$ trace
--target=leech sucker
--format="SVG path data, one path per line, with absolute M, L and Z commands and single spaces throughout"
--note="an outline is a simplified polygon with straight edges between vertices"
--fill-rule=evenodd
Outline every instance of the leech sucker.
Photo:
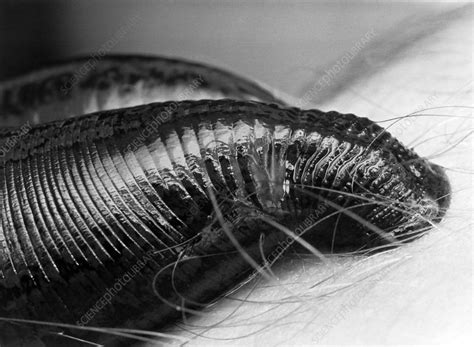
M 180 316 L 183 309 L 199 309 L 239 284 L 255 271 L 248 259 L 261 266 L 288 236 L 267 219 L 291 230 L 298 230 L 302 222 L 315 215 L 314 226 L 301 236 L 317 249 L 357 250 L 413 240 L 442 218 L 449 204 L 450 186 L 442 168 L 421 158 L 372 121 L 350 114 L 305 110 L 260 102 L 223 99 L 158 103 L 106 111 L 32 126 L 11 149 L 0 156 L 0 316 L 100 327 L 159 328 Z M 1 141 L 4 145 L 21 131 L 19 127 L 3 130 Z M 214 203 L 219 206 L 219 217 Z

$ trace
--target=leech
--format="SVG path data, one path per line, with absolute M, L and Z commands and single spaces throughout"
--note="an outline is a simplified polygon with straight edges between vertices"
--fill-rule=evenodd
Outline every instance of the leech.
M 159 331 L 186 313 L 199 314 L 200 310 L 240 285 L 257 272 L 271 279 L 273 275 L 269 265 L 296 244 L 324 260 L 325 252 L 366 251 L 391 247 L 416 239 L 442 219 L 450 203 L 450 186 L 443 169 L 412 152 L 373 121 L 353 115 L 289 107 L 256 84 L 221 70 L 194 63 L 153 57 L 109 56 L 100 61 L 93 71 L 71 82 L 84 60 L 74 60 L 0 84 L 0 186 L 0 320 L 39 322 L 70 328 L 68 336 L 98 343 L 116 343 L 127 332 L 149 329 Z M 310 228 L 300 226 L 307 218 L 316 220 Z M 21 328 L 10 324 L 8 328 L 22 332 Z

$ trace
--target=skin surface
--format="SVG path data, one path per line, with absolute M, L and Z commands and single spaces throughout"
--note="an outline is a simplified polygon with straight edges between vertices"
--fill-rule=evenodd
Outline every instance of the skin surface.
M 370 258 L 346 257 L 332 257 L 329 266 L 320 264 L 316 259 L 295 256 L 292 261 L 278 266 L 274 271 L 278 280 L 254 282 L 212 308 L 202 317 L 189 319 L 188 324 L 177 327 L 173 332 L 188 341 L 187 345 L 241 345 L 354 344 L 409 344 L 446 343 L 457 345 L 469 343 L 472 339 L 472 144 L 470 137 L 456 144 L 472 130 L 472 111 L 468 108 L 453 107 L 432 110 L 424 113 L 452 116 L 414 118 L 408 122 L 393 125 L 391 131 L 405 143 L 413 146 L 423 155 L 438 155 L 434 161 L 448 168 L 454 192 L 450 212 L 440 226 L 415 243 Z M 335 109 L 369 116 L 376 120 L 390 119 L 430 107 L 454 105 L 459 106 L 472 106 L 472 6 L 467 6 L 459 10 L 448 8 L 426 17 L 420 16 L 403 24 L 404 31 L 395 28 L 358 55 L 345 70 L 337 75 L 332 82 L 333 90 L 314 102 L 322 110 Z M 288 98 L 290 103 L 299 99 Z

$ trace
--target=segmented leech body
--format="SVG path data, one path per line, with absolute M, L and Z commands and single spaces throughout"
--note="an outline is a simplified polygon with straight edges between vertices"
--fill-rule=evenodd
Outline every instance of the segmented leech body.
M 317 248 L 365 248 L 387 243 L 387 239 L 407 240 L 441 219 L 449 203 L 449 185 L 442 169 L 419 157 L 370 120 L 352 115 L 299 109 L 253 101 L 224 99 L 159 103 L 100 112 L 33 126 L 0 160 L 0 316 L 109 327 L 158 328 L 181 314 L 176 307 L 198 308 L 234 287 L 255 270 L 242 254 L 243 250 L 260 265 L 274 250 L 288 235 L 264 220 L 269 218 L 292 231 L 324 203 L 327 207 L 321 219 L 337 212 L 339 206 L 351 213 L 338 213 L 303 236 Z M 124 274 L 138 264 L 140 268 L 101 310 L 90 311 Z M 226 220 L 225 227 L 218 220 L 211 200 L 215 197 Z M 3 129 L 3 144 L 18 133 L 17 129 Z M 229 239 L 228 229 L 240 244 L 239 250 Z
M 224 70 L 189 61 L 159 57 L 128 55 L 108 55 L 97 61 L 86 57 L 65 61 L 22 76 L 0 83 L 0 127 L 20 126 L 25 123 L 36 124 L 107 109 L 126 107 L 155 102 L 190 99 L 212 99 L 227 98 L 282 103 L 269 92 L 253 82 Z

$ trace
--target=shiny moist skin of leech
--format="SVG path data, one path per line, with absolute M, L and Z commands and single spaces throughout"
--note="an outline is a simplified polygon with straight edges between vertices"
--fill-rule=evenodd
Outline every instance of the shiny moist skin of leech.
M 321 221 L 302 236 L 318 249 L 359 250 L 414 239 L 442 218 L 449 204 L 449 184 L 442 168 L 419 157 L 370 120 L 350 114 L 306 110 L 256 102 L 225 99 L 160 103 L 100 112 L 45 124 L 33 126 L 14 147 L 0 158 L 0 316 L 104 327 L 154 329 L 162 327 L 181 315 L 179 308 L 199 309 L 238 285 L 256 270 L 243 253 L 260 265 L 288 236 L 269 222 L 268 218 L 291 231 L 324 204 Z M 100 310 L 92 310 L 125 274 L 128 278 Z M 15 136 L 18 129 L 4 130 L 3 142 Z M 173 103 L 177 105 L 167 119 L 160 116 Z M 213 198 L 225 221 L 218 220 Z M 229 231 L 235 240 L 230 242 Z
M 229 98 L 240 100 L 252 100 L 282 104 L 284 103 L 253 81 L 218 68 L 186 60 L 144 55 L 116 55 L 106 55 L 99 60 L 93 60 L 89 57 L 82 57 L 61 61 L 12 79 L 0 82 L 0 127 L 17 126 L 27 124 L 37 124 L 103 110 L 127 107 L 155 102 L 189 100 Z

